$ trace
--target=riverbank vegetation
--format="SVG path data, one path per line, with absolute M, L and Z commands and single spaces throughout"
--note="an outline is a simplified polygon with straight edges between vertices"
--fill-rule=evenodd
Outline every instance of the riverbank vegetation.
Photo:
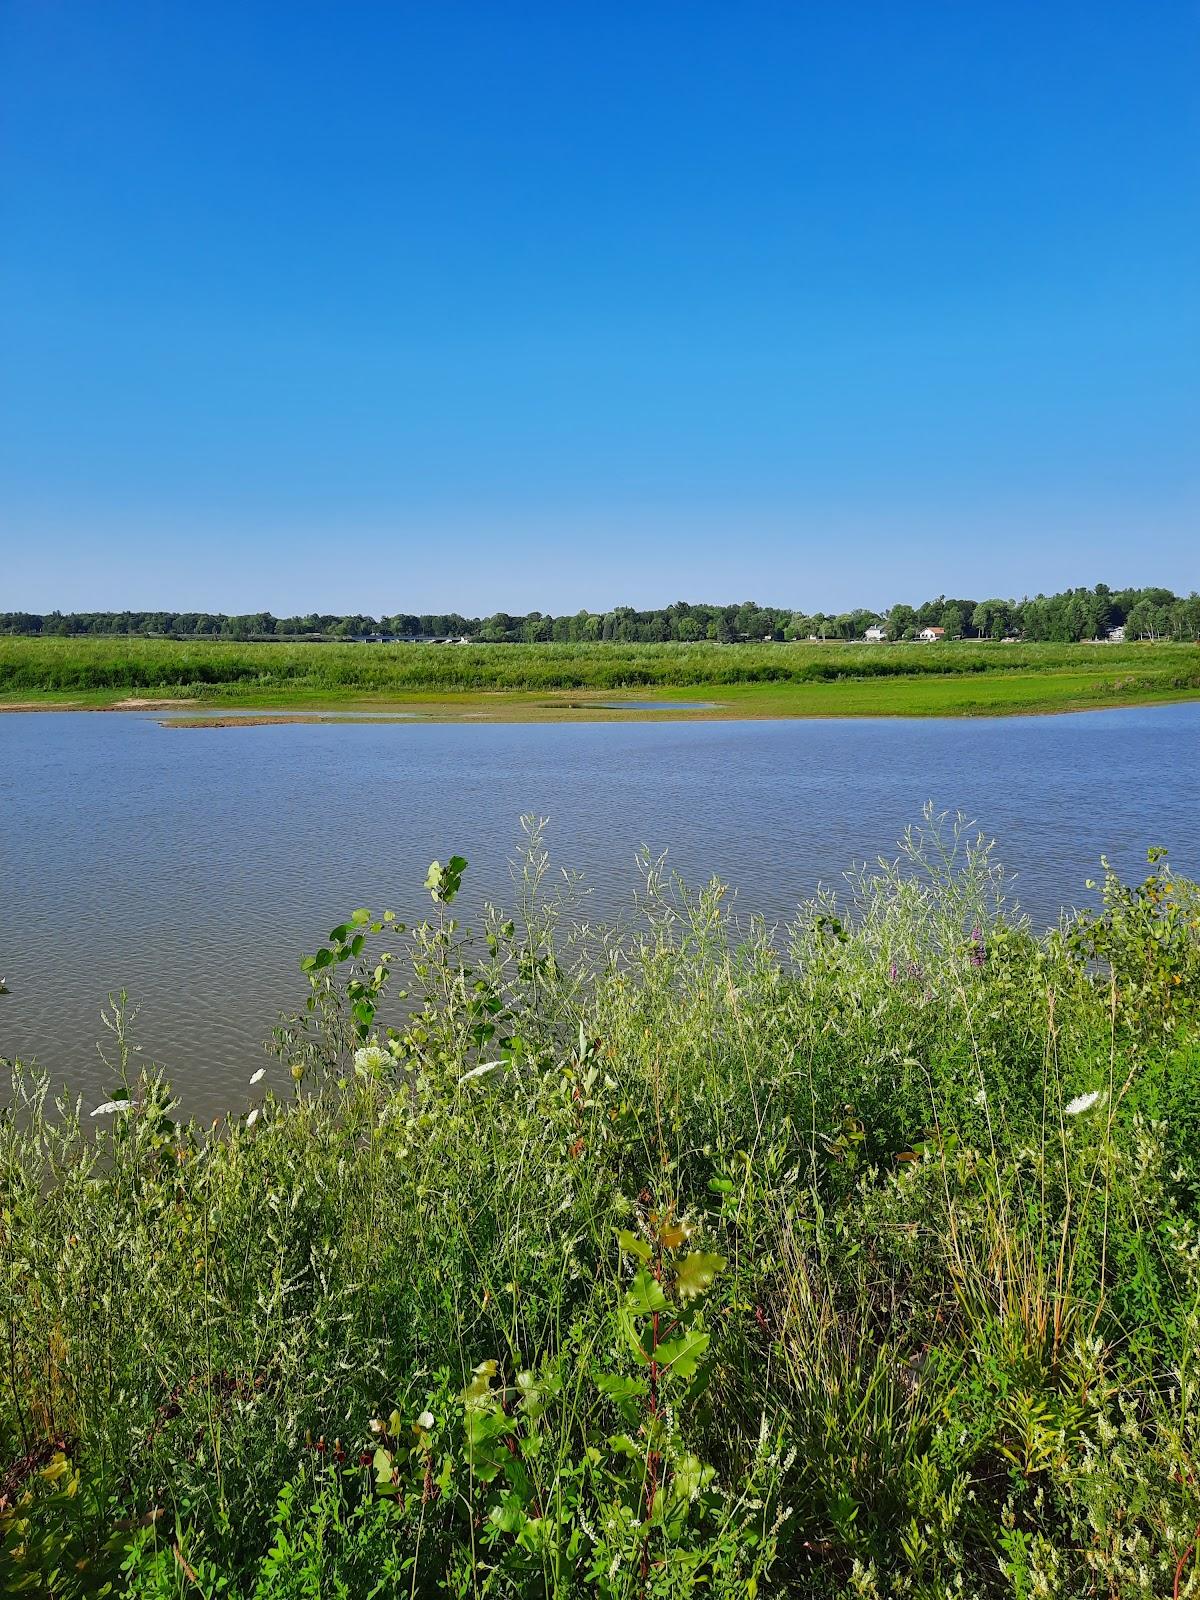
M 431 921 L 408 932 L 383 913 L 356 910 L 304 962 L 298 1015 L 280 1024 L 266 1073 L 247 1062 L 247 1102 L 210 1127 L 189 1124 L 160 1072 L 139 1068 L 122 1009 L 111 1016 L 113 1096 L 99 1107 L 52 1100 L 45 1079 L 18 1067 L 0 1130 L 0 1586 L 43 1596 L 550 1596 L 1079 1597 L 1200 1596 L 1200 893 L 1153 851 L 1146 881 L 1129 887 L 1106 874 L 1098 908 L 1039 938 L 1014 910 L 987 844 L 930 816 L 897 858 L 801 910 L 786 936 L 737 922 L 719 883 L 691 893 L 648 860 L 639 912 L 619 933 L 589 924 L 583 886 L 551 875 L 536 825 L 515 874 L 515 912 L 490 911 L 474 936 L 452 919 L 462 860 L 430 868 Z M 231 929 L 229 982 L 245 955 Z
M 180 697 L 204 706 L 367 707 L 406 706 L 432 715 L 593 716 L 606 709 L 591 702 L 640 690 L 689 690 L 682 698 L 715 701 L 707 715 L 942 715 L 1057 710 L 1187 698 L 1200 693 L 1200 650 L 1194 645 L 1123 645 L 909 644 L 893 647 L 829 644 L 691 645 L 539 645 L 434 647 L 427 645 L 274 644 L 113 638 L 0 638 L 0 704 L 104 706 L 132 697 Z
M 1019 600 L 955 598 L 940 595 L 918 605 L 896 604 L 883 613 L 860 607 L 837 613 L 760 605 L 753 601 L 723 606 L 681 602 L 647 611 L 624 607 L 554 616 L 535 611 L 523 616 L 499 612 L 485 618 L 448 614 L 337 615 L 312 613 L 283 618 L 263 611 L 238 615 L 163 611 L 0 613 L 0 633 L 51 637 L 133 635 L 182 638 L 262 639 L 320 637 L 325 639 L 383 637 L 405 640 L 459 638 L 495 643 L 691 643 L 807 639 L 861 640 L 868 626 L 883 625 L 892 640 L 912 639 L 925 627 L 941 626 L 948 637 L 998 639 L 1014 634 L 1029 642 L 1072 642 L 1105 638 L 1113 628 L 1125 628 L 1128 638 L 1195 640 L 1200 637 L 1200 595 L 1180 596 L 1164 587 L 1114 589 L 1102 584 Z

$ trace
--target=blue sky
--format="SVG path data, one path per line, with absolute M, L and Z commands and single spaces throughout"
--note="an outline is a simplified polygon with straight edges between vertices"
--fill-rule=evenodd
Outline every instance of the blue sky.
M 0 23 L 0 609 L 169 606 L 237 610 L 557 610 L 707 599 L 837 607 L 946 593 L 1018 593 L 1098 580 L 1200 585 L 1200 12 L 1195 3 L 756 3 L 304 4 L 6 0 Z

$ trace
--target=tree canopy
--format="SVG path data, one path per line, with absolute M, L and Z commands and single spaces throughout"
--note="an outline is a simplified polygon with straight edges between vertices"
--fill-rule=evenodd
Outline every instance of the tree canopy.
M 1004 639 L 1062 643 L 1106 637 L 1111 629 L 1124 625 L 1128 639 L 1200 639 L 1200 595 L 1179 596 L 1163 586 L 1114 590 L 1101 584 L 1019 599 L 938 596 L 917 606 L 899 603 L 882 613 L 863 608 L 836 613 L 763 605 L 751 600 L 725 606 L 677 601 L 665 608 L 642 610 L 622 606 L 601 612 L 585 610 L 558 616 L 532 611 L 523 616 L 500 612 L 480 619 L 457 614 L 305 615 L 278 618 L 268 611 L 236 615 L 173 611 L 0 612 L 0 633 L 54 636 L 115 635 L 241 639 L 387 639 L 420 640 L 463 638 L 485 643 L 550 642 L 697 643 L 803 639 L 860 640 L 868 627 L 883 627 L 891 639 L 914 638 L 926 627 L 939 626 L 950 637 Z

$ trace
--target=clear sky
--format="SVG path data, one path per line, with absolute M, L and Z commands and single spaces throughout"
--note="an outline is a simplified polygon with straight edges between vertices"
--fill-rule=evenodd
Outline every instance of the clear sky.
M 825 0 L 651 0 L 276 4 L 261 0 L 2 0 L 0 31 L 0 609 L 172 608 L 478 612 L 744 599 L 814 608 L 1139 581 L 1200 586 L 1200 6 L 1151 0 Z

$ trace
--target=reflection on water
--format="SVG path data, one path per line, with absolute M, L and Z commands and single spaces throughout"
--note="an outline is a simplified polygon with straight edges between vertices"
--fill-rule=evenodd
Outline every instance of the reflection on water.
M 505 900 L 521 813 L 548 815 L 555 860 L 585 870 L 594 888 L 588 916 L 612 915 L 629 903 L 637 880 L 633 854 L 645 842 L 695 881 L 717 873 L 737 887 L 739 907 L 785 920 L 801 898 L 854 862 L 885 853 L 926 802 L 967 812 L 998 840 L 1024 906 L 1043 923 L 1085 898 L 1101 852 L 1127 873 L 1141 873 L 1147 844 L 1166 843 L 1178 870 L 1200 875 L 1200 703 L 1165 707 L 1022 719 L 425 724 L 358 721 L 172 733 L 147 716 L 60 713 L 0 716 L 0 971 L 12 992 L 0 998 L 0 1054 L 36 1056 L 57 1078 L 91 1094 L 110 1082 L 94 1051 L 104 996 L 124 985 L 142 1006 L 139 1029 L 149 1055 L 169 1063 L 192 1110 L 239 1102 L 277 1012 L 303 998 L 296 959 L 355 905 L 389 906 L 408 921 L 430 909 L 421 885 L 430 859 L 458 852 L 470 859 L 463 919 L 486 898 Z

